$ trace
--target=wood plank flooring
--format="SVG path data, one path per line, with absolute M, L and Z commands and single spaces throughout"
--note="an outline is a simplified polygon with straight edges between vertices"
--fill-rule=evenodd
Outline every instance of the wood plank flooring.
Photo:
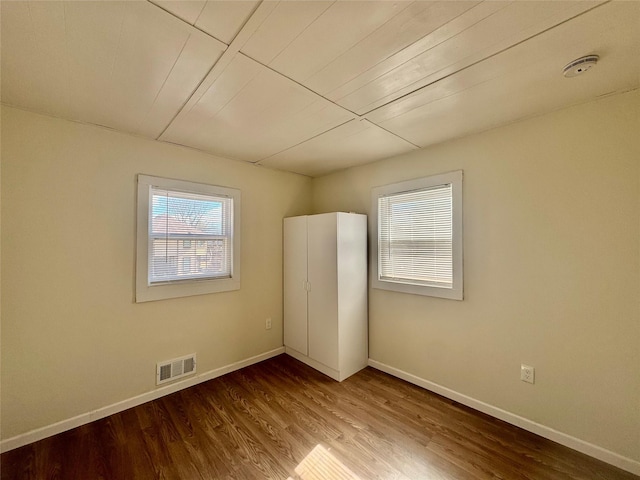
M 240 479 L 339 480 L 506 479 L 559 480 L 564 479 L 623 480 L 640 478 L 368 367 L 340 384 L 288 356 L 282 355 L 272 359 L 61 434 L 3 454 L 1 458 L 1 479 L 108 479 Z

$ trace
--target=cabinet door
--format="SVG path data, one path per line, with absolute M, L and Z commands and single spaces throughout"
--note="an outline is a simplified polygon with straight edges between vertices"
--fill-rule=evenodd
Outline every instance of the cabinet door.
M 308 299 L 309 325 L 309 357 L 337 371 L 339 367 L 338 356 L 338 326 L 337 317 L 338 313 L 337 280 L 337 217 L 335 213 L 316 215 L 308 217 L 308 276 L 310 284 Z
M 288 347 L 308 356 L 307 298 L 307 216 L 284 218 L 284 250 L 283 254 L 284 262 L 284 344 Z

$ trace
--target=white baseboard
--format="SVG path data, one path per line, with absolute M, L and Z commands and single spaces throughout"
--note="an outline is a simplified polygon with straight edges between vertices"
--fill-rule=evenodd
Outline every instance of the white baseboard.
M 207 372 L 202 373 L 154 390 L 89 412 L 10 438 L 0 441 L 0 454 L 8 451 L 63 432 L 108 416 L 142 404 L 162 397 L 178 391 L 218 377 L 284 353 L 284 346 Z
M 507 411 L 475 399 L 430 381 L 421 378 L 409 373 L 369 358 L 369 366 L 416 385 L 501 420 L 590 456 L 637 475 L 640 475 L 640 462 L 634 460 L 572 436 L 558 431 Z

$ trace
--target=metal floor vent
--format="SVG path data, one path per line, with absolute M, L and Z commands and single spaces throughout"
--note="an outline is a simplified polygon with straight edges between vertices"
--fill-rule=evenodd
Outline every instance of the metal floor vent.
M 162 362 L 157 363 L 156 384 L 158 385 L 184 377 L 196 373 L 196 353 L 190 355 Z

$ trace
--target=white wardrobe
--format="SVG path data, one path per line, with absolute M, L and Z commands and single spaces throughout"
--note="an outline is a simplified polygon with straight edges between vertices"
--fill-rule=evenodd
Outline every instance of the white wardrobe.
M 340 212 L 315 215 L 284 218 L 284 341 L 286 353 L 340 382 L 365 367 L 368 359 L 367 278 L 367 215 Z

